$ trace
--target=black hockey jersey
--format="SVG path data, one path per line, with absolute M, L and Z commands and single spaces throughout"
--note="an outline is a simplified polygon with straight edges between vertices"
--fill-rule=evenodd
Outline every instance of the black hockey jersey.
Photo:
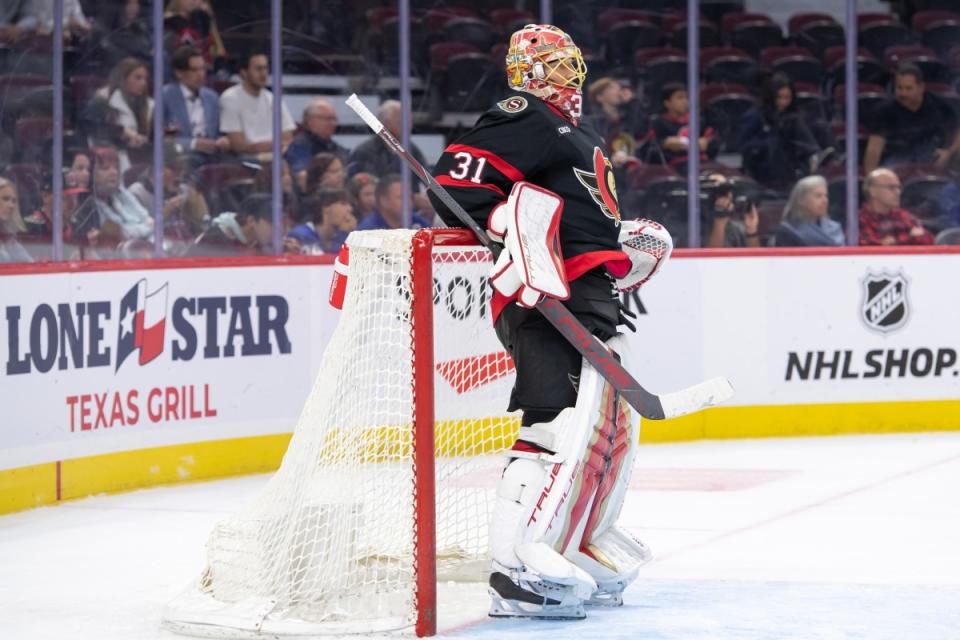
M 560 242 L 568 278 L 571 282 L 590 270 L 606 264 L 615 275 L 621 275 L 629 260 L 619 247 L 620 215 L 611 164 L 603 154 L 603 141 L 590 126 L 575 126 L 554 107 L 534 96 L 519 92 L 511 92 L 510 96 L 498 102 L 480 117 L 474 128 L 446 148 L 434 171 L 436 179 L 482 228 L 486 228 L 488 216 L 494 206 L 506 199 L 514 183 L 523 180 L 557 193 L 564 201 L 559 230 Z M 450 226 L 464 226 L 431 192 L 430 197 L 440 217 Z

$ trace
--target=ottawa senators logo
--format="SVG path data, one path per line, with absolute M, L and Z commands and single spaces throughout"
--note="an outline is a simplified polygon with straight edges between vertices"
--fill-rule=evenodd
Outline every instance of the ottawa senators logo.
M 513 114 L 524 110 L 528 105 L 527 100 L 521 96 L 514 96 L 496 103 L 497 105 L 502 111 Z
M 589 192 L 594 202 L 598 205 L 605 216 L 613 220 L 618 227 L 621 221 L 615 182 L 611 164 L 603 154 L 599 147 L 595 147 L 593 156 L 594 166 L 593 173 L 574 167 L 575 175 L 580 182 Z

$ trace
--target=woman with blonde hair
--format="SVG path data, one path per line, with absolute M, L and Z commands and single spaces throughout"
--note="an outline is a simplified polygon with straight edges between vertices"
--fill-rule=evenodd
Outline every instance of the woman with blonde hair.
M 110 72 L 107 86 L 98 91 L 83 117 L 95 144 L 106 142 L 119 145 L 121 175 L 131 166 L 130 152 L 138 158 L 148 160 L 148 144 L 150 139 L 152 116 L 154 105 L 148 89 L 148 68 L 144 60 L 128 56 L 116 64 Z
M 0 177 L 0 263 L 32 262 L 32 258 L 16 238 L 16 234 L 25 232 L 26 228 L 20 212 L 18 194 L 15 184 L 10 180 Z
M 774 231 L 774 246 L 843 246 L 845 242 L 844 232 L 841 225 L 827 216 L 829 203 L 826 179 L 822 176 L 812 175 L 798 181 L 791 192 L 789 199 L 785 207 L 782 222 Z

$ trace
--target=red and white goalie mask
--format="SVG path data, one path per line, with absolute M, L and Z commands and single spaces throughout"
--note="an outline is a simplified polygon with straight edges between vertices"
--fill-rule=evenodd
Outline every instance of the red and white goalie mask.
M 582 88 L 586 75 L 586 66 L 581 53 L 568 34 L 554 26 L 529 24 L 512 34 L 506 58 L 506 68 L 510 87 L 537 96 L 560 110 L 576 124 L 582 115 Z

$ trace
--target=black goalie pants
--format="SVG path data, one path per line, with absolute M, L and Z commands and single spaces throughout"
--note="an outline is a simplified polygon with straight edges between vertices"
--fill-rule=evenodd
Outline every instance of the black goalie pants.
M 516 378 L 508 409 L 523 411 L 522 425 L 550 421 L 565 408 L 575 406 L 582 360 L 582 356 L 549 322 L 539 311 L 510 303 L 502 311 L 495 325 L 497 336 L 512 358 L 516 369 Z M 610 277 L 601 269 L 594 269 L 570 283 L 571 297 L 563 303 L 590 332 L 605 341 L 617 334 L 616 328 L 620 318 L 620 305 Z

